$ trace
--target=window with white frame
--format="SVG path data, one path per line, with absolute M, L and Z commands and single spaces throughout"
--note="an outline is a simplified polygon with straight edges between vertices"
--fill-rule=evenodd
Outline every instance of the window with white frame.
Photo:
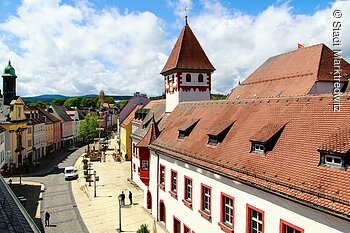
M 265 154 L 265 146 L 261 144 L 255 143 L 253 145 L 253 152 L 260 154 Z
M 165 186 L 165 166 L 161 165 L 160 166 L 160 171 L 159 184 L 163 186 Z
M 285 225 L 283 228 L 283 233 L 301 233 L 301 231 L 299 231 L 289 226 Z
M 249 217 L 248 221 L 249 225 L 249 233 L 263 233 L 263 213 L 255 209 L 249 208 Z
M 304 230 L 303 229 L 292 224 L 281 219 L 280 222 L 280 233 L 304 233 Z
M 230 197 L 226 195 L 222 195 L 222 223 L 231 228 L 233 227 L 233 223 L 234 209 L 233 202 L 234 204 L 233 198 Z
M 209 187 L 205 186 L 202 185 L 202 206 L 201 210 L 209 214 L 210 214 L 211 210 L 211 189 Z
M 191 179 L 187 177 L 185 177 L 185 200 L 188 202 L 192 202 L 192 179 Z
M 148 170 L 148 160 L 142 160 L 142 170 Z
M 325 156 L 325 165 L 331 166 L 334 167 L 339 167 L 339 168 L 343 166 L 343 161 L 341 157 L 340 156 L 326 155 Z
M 177 193 L 177 172 L 172 170 L 171 173 L 171 190 L 172 192 Z

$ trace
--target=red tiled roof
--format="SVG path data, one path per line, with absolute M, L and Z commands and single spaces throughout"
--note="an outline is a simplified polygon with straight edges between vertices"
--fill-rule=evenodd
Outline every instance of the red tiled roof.
M 269 123 L 256 132 L 256 134 L 252 136 L 251 141 L 262 142 L 266 142 L 270 139 L 286 125 L 286 123 L 279 123 L 273 122 L 275 123 Z
M 166 120 L 166 126 L 158 138 L 151 144 L 149 148 L 163 152 L 182 160 L 208 168 L 233 179 L 274 192 L 291 197 L 310 205 L 316 205 L 339 215 L 350 218 L 350 195 L 347 185 L 350 181 L 350 169 L 341 170 L 320 166 L 320 154 L 318 150 L 322 142 L 326 141 L 337 127 L 344 128 L 350 128 L 350 94 L 344 94 L 341 98 L 341 112 L 333 112 L 333 97 L 329 94 L 315 96 L 308 96 L 297 98 L 275 98 L 256 100 L 234 101 L 208 101 L 180 103 Z M 265 155 L 250 153 L 251 145 L 250 139 L 260 130 L 272 121 L 277 122 L 288 122 L 281 134 L 273 149 Z M 235 122 L 223 141 L 215 147 L 206 146 L 208 141 L 207 133 L 224 120 Z M 178 130 L 184 123 L 184 119 L 197 119 L 201 119 L 188 137 L 183 140 L 178 140 Z M 331 146 L 334 140 L 329 140 Z
M 348 128 L 344 128 L 346 129 L 341 129 L 334 132 L 323 142 L 319 149 L 319 150 L 324 151 L 331 152 L 335 152 L 339 153 L 346 154 L 350 151 L 350 129 Z
M 312 46 L 279 55 L 270 58 L 249 76 L 239 85 L 233 89 L 228 97 L 229 100 L 263 98 L 285 96 L 300 96 L 307 95 L 317 80 L 318 81 L 334 81 L 333 72 L 333 53 L 328 47 L 322 44 Z M 341 63 L 342 72 L 347 72 L 350 76 L 350 65 L 342 58 Z M 340 80 L 347 81 L 343 76 Z
M 184 124 L 183 124 L 177 129 L 180 131 L 185 131 L 192 126 L 197 123 L 199 123 L 197 122 L 201 119 L 199 118 L 189 120 L 185 118 L 184 117 L 184 122 L 185 120 Z
M 203 70 L 207 70 L 211 72 L 215 70 L 215 69 L 209 60 L 197 39 L 187 23 L 182 30 L 176 43 L 164 67 L 161 72 L 161 74 L 165 74 L 165 73 L 174 69 L 190 69 Z
M 121 124 L 121 126 L 125 127 L 126 126 L 130 123 L 131 123 L 135 116 L 135 112 L 139 109 L 143 107 L 143 105 L 137 105 L 133 110 L 125 119 Z
M 147 147 L 159 136 L 160 132 L 158 128 L 157 124 L 154 120 L 154 118 L 152 118 L 152 121 L 145 136 L 143 138 L 137 145 L 137 147 Z
M 212 129 L 207 133 L 208 135 L 217 136 L 224 130 L 228 127 L 234 123 L 234 121 L 227 121 L 223 120 L 225 121 L 220 122 L 220 124 L 219 124 Z
M 164 99 L 161 99 L 157 100 L 151 100 L 148 104 L 144 106 L 144 109 L 152 109 L 160 105 L 165 105 L 166 100 Z

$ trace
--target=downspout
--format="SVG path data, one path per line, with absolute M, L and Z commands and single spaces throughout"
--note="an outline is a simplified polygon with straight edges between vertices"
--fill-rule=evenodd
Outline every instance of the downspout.
M 158 186 L 159 182 L 159 169 L 160 165 L 159 162 L 160 164 L 159 159 L 159 154 L 155 151 L 154 151 L 157 156 L 157 184 L 156 182 L 157 190 L 157 216 L 156 218 L 158 222 L 159 220 L 159 184 Z

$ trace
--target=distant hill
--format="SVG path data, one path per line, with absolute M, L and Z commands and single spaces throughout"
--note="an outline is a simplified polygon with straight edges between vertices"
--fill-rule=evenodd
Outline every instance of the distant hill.
M 23 101 L 27 104 L 29 103 L 46 102 L 50 102 L 54 99 L 59 98 L 68 99 L 69 97 L 57 94 L 49 95 L 51 94 L 46 94 L 37 96 L 29 97 L 22 97 Z
M 65 99 L 72 98 L 72 96 L 66 96 L 58 94 L 46 94 L 37 96 L 29 97 L 22 97 L 23 101 L 27 104 L 29 103 L 46 102 L 52 102 L 53 99 L 60 98 Z M 122 100 L 126 100 L 131 98 L 134 96 L 117 96 L 113 95 L 110 97 L 112 97 L 116 100 L 120 101 Z M 88 94 L 80 97 L 87 98 L 93 98 L 99 96 L 95 94 Z M 75 95 L 74 97 L 76 97 Z

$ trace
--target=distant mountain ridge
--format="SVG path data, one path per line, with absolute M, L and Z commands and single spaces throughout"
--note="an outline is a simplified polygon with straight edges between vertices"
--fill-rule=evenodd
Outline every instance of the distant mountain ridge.
M 65 99 L 77 97 L 79 96 L 66 96 L 58 94 L 43 94 L 43 95 L 28 97 L 21 97 L 26 104 L 30 103 L 45 102 L 52 102 L 52 100 L 59 98 Z M 112 97 L 116 100 L 124 100 L 132 98 L 134 96 L 120 96 L 112 95 L 109 97 Z M 88 94 L 80 97 L 87 98 L 93 98 L 99 96 L 95 94 Z M 109 96 L 108 94 L 107 96 Z

